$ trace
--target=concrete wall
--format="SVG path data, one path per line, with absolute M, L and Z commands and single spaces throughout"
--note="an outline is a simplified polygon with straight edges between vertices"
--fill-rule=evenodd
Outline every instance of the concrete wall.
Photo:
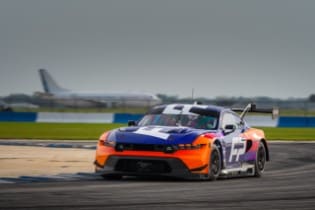
M 37 115 L 36 122 L 52 122 L 73 123 L 112 123 L 114 118 L 114 114 L 108 113 L 62 113 L 58 112 L 54 113 L 50 112 L 39 112 Z
M 278 124 L 278 127 L 315 127 L 315 117 L 280 117 Z
M 245 121 L 251 126 L 269 127 L 278 127 L 278 118 L 276 119 L 272 119 L 271 116 L 261 116 L 249 115 L 245 117 Z
M 51 112 L 28 113 L 20 112 L 0 112 L 0 121 L 13 122 L 49 122 L 72 123 L 126 123 L 130 120 L 140 120 L 143 115 L 139 114 L 114 113 L 73 113 Z M 269 116 L 254 116 L 250 115 L 245 118 L 249 125 L 253 126 L 272 127 L 315 127 L 315 117 L 280 117 L 274 120 Z
M 33 112 L 0 112 L 0 121 L 15 122 L 35 122 L 37 117 L 37 113 Z

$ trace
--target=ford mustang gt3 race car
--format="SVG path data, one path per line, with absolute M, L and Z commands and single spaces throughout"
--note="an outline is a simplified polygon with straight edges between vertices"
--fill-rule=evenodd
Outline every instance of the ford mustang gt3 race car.
M 214 180 L 220 177 L 245 176 L 255 176 L 260 177 L 264 171 L 266 161 L 269 161 L 269 152 L 267 142 L 263 131 L 258 129 L 252 128 L 244 121 L 244 116 L 249 112 L 272 113 L 272 110 L 262 109 L 256 109 L 255 104 L 249 104 L 243 109 L 229 109 L 217 106 L 192 104 L 173 104 L 169 105 L 161 105 L 154 107 L 138 122 L 130 121 L 129 126 L 105 132 L 100 138 L 97 145 L 96 156 L 94 163 L 96 172 L 108 179 L 118 179 L 125 175 L 130 176 L 163 176 L 194 179 L 195 178 L 205 180 Z M 240 116 L 236 112 L 241 112 Z

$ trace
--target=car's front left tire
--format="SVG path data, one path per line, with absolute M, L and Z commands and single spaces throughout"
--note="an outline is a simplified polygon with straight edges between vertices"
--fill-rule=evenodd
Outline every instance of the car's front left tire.
M 216 180 L 219 176 L 221 172 L 221 165 L 222 159 L 221 154 L 219 148 L 215 145 L 213 145 L 211 151 L 209 160 L 208 173 L 201 179 L 206 180 L 208 180 L 212 181 Z

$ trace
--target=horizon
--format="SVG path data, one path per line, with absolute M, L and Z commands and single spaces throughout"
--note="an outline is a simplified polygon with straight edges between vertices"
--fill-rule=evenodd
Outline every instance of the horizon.
M 0 96 L 16 93 L 32 94 L 43 91 L 37 71 L 40 67 L 47 69 L 61 86 L 70 90 L 98 92 L 142 92 L 172 95 L 182 98 L 191 97 L 193 88 L 195 97 L 213 98 L 222 96 L 229 97 L 254 97 L 258 96 L 284 99 L 293 98 L 306 98 L 315 93 L 314 79 L 315 75 L 315 38 L 315 1 L 239 1 L 235 2 L 219 1 L 196 1 L 192 2 L 184 0 L 158 1 L 135 0 L 131 1 L 118 0 L 114 1 L 44 1 L 37 0 L 19 1 L 13 0 L 0 2 L 0 25 L 2 33 L 0 37 Z
M 157 93 L 155 94 L 158 98 L 160 94 L 161 95 L 169 97 L 174 97 L 179 100 L 187 99 L 191 99 L 193 100 L 197 99 L 216 100 L 222 100 L 226 99 L 230 100 L 245 99 L 243 100 L 250 99 L 257 99 L 259 100 L 265 98 L 269 100 L 285 100 L 283 101 L 290 100 L 309 100 L 310 96 L 314 94 L 312 94 L 309 96 L 305 97 L 296 97 L 282 98 L 278 97 L 262 96 L 219 96 L 215 96 L 211 98 L 203 97 L 205 96 L 200 96 L 192 98 L 191 96 L 185 96 L 181 97 L 177 95 L 161 93 Z M 32 97 L 39 93 L 45 93 L 40 91 L 35 91 L 35 92 L 30 94 L 22 93 L 11 93 L 7 95 L 0 95 L 0 99 L 13 96 L 23 96 L 21 95 Z M 87 92 L 85 93 L 89 93 L 91 92 Z

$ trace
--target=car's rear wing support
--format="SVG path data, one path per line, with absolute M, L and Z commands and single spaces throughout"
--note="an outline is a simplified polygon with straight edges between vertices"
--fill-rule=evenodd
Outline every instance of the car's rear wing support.
M 272 119 L 275 119 L 279 114 L 279 109 L 277 108 L 265 109 L 259 108 L 261 109 L 257 109 L 255 104 L 253 103 L 249 103 L 246 107 L 242 109 L 243 108 L 232 108 L 232 111 L 239 112 L 241 112 L 240 117 L 243 120 L 246 115 L 248 112 L 261 113 L 268 113 L 272 114 Z

